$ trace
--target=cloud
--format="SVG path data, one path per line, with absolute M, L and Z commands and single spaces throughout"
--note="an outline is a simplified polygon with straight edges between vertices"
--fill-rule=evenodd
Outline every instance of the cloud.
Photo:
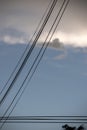
M 1 42 L 2 41 L 9 44 L 14 44 L 21 43 L 25 43 L 25 41 L 22 37 L 20 38 L 13 37 L 6 35 L 8 36 L 4 36 L 1 38 Z
M 49 1 L 49 0 L 44 1 L 40 0 L 14 0 L 15 1 L 11 0 L 0 0 L 0 29 L 2 29 L 8 27 L 17 29 L 24 32 L 28 33 L 32 35 L 39 22 L 41 18 L 44 13 L 44 12 L 48 5 Z
M 64 49 L 64 46 L 62 42 L 60 42 L 58 38 L 54 39 L 49 45 L 50 46 L 57 49 L 62 50 Z
M 55 34 L 53 38 L 57 38 L 58 37 L 61 42 L 62 42 L 64 46 L 68 46 L 67 45 L 75 47 L 79 47 L 84 48 L 82 47 L 87 47 L 87 32 L 73 33 L 68 33 L 60 31 L 56 33 Z
M 27 43 L 28 40 L 28 36 L 23 32 L 19 32 L 21 31 L 11 28 L 6 28 L 0 31 L 0 41 L 5 43 L 12 44 L 23 43 Z
M 58 40 L 60 39 L 56 38 L 53 40 L 52 41 L 49 45 L 49 47 L 55 48 L 55 49 L 59 50 L 59 55 L 56 56 L 52 59 L 56 60 L 60 60 L 65 59 L 66 55 L 67 57 L 67 52 L 66 51 L 63 43 Z
M 24 32 L 29 35 L 32 36 L 32 35 L 42 16 L 42 15 L 47 7 L 49 2 L 49 0 L 43 1 L 45 0 L 40 1 L 40 0 L 20 0 L 22 1 L 18 0 L 13 1 L 9 0 L 1 0 L 0 3 L 0 27 L 1 29 L 6 28 L 8 27 L 16 29 L 13 31 L 15 32 L 18 34 L 16 35 L 9 33 L 11 34 L 6 34 L 1 37 L 0 37 L 3 41 L 11 43 L 13 40 L 13 43 L 18 43 L 16 42 L 22 43 L 20 42 L 24 43 L 26 38 L 24 37 L 27 37 L 23 34 L 21 34 L 21 32 Z M 55 35 L 53 39 L 58 38 L 59 38 L 62 43 L 67 46 L 68 45 L 70 45 L 76 47 L 86 47 L 87 45 L 87 19 L 86 15 L 87 5 L 87 1 L 85 0 L 74 0 L 72 1 L 71 1 L 60 23 L 58 27 L 59 31 Z M 45 32 L 44 30 L 44 35 L 42 35 L 42 40 L 43 42 L 46 32 L 47 30 L 47 33 L 49 29 L 49 25 L 51 25 L 55 16 L 55 15 L 58 10 L 58 5 L 55 9 L 55 10 L 47 26 Z M 16 30 L 20 30 L 20 32 L 21 36 L 20 37 Z M 59 6 L 61 2 L 62 1 L 59 1 Z M 1 33 L 1 30 L 0 31 Z

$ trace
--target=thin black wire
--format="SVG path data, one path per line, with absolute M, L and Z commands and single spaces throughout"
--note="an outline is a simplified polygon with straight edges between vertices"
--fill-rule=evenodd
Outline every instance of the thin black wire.
M 34 41 L 33 42 L 33 43 L 30 48 L 28 52 L 21 65 L 14 78 L 11 83 L 9 87 L 0 101 L 0 106 L 1 106 L 8 94 L 16 81 L 21 72 L 23 68 L 30 56 L 39 38 L 46 24 L 47 23 L 50 16 L 57 2 L 57 0 L 54 0 L 50 8 L 44 21 L 37 35 L 36 36 Z
M 57 121 L 55 120 L 59 121 L 57 120 L 62 121 L 62 120 L 69 121 L 82 121 L 80 120 L 85 121 L 87 121 L 87 117 L 83 117 L 83 115 L 81 118 L 81 116 L 77 118 L 77 117 L 72 116 L 71 118 L 67 116 L 68 117 L 57 116 L 53 117 L 55 116 L 50 117 L 52 116 L 46 116 L 48 117 L 42 116 L 11 116 L 7 119 L 7 117 L 4 117 L 3 120 L 7 120 L 6 119 L 9 120 L 14 120 L 12 121 L 16 120 L 18 121 L 22 120 L 26 120 L 24 121 L 29 120 L 35 120 L 33 121 L 37 120 L 36 121 L 42 120 L 41 121 L 47 120 L 46 121 L 48 120 Z M 2 118 L 1 116 L 0 119 Z
M 30 73 L 35 63 L 39 56 L 39 55 L 41 52 L 43 48 L 41 48 L 37 56 L 34 61 L 32 66 L 31 67 L 29 71 L 22 84 L 18 91 L 13 99 L 11 103 L 4 114 L 2 118 L 6 115 L 7 112 L 10 108 L 17 96 L 21 90 L 24 84 Z M 48 37 L 56 21 L 58 17 L 58 16 L 57 14 L 57 18 L 55 19 L 53 24 L 47 36 L 43 45 L 44 47 L 44 43 L 45 44 Z M 58 14 L 60 13 L 61 10 L 60 10 Z M 66 0 L 63 1 L 65 2 Z
M 41 23 L 43 20 L 51 4 L 53 0 L 51 0 L 46 9 L 37 27 L 35 30 L 34 34 L 33 35 L 29 41 L 27 46 L 26 47 L 22 55 L 14 69 L 6 83 L 0 92 L 0 96 L 2 94 L 6 87 L 9 82 L 14 74 L 21 61 L 25 54 L 29 46 L 37 32 L 41 24 Z
M 45 16 L 49 8 L 49 7 L 53 0 L 51 0 L 44 13 L 35 31 L 33 35 L 28 43 L 28 46 L 27 44 L 26 48 L 23 53 L 16 66 L 10 76 L 6 83 L 2 89 L 0 93 L 0 96 L 6 87 L 8 83 L 12 77 L 16 70 L 22 59 L 28 48 L 30 43 L 32 42 L 33 38 L 37 32 L 40 26 L 42 21 L 43 21 L 43 19 Z
M 70 0 L 68 0 L 64 9 L 59 20 L 57 26 L 56 24 L 55 30 L 56 30 L 57 27 L 63 15 L 68 4 Z M 52 36 L 51 36 L 50 41 L 52 37 Z M 51 34 L 53 35 L 55 33 Z M 48 44 L 47 43 L 47 45 L 48 45 Z M 45 52 L 45 51 L 44 50 L 44 52 Z M 54 32 L 55 32 L 55 31 L 54 31 Z
M 47 40 L 52 29 L 55 24 L 58 17 L 63 7 L 65 2 L 67 1 L 65 0 L 64 0 L 62 5 L 53 23 L 53 25 L 52 25 L 50 30 L 46 38 L 44 43 L 43 44 L 43 45 L 38 54 L 37 57 L 36 57 L 34 62 L 31 68 L 26 77 L 18 91 L 11 103 L 4 114 L 1 120 L 3 119 L 3 118 L 6 114 L 10 108 L 17 96 L 21 90 L 24 84 L 30 73 L 30 72 L 32 69 L 35 63 L 41 52 L 46 42 L 46 40 Z
M 48 46 L 53 36 L 53 35 L 55 32 L 58 26 L 63 15 L 70 1 L 71 0 L 68 0 L 63 11 L 57 24 L 51 36 L 49 41 L 46 46 L 38 62 L 35 68 L 34 69 L 34 70 L 26 86 L 27 86 L 34 74 L 43 56 L 46 50 L 46 49 Z M 21 94 L 13 108 L 10 114 L 11 114 L 14 109 L 16 106 L 21 97 L 24 92 L 26 88 L 25 87 Z M 64 116 L 63 115 L 63 117 L 64 117 Z M 70 117 L 71 117 L 71 116 L 70 115 Z M 75 116 L 74 115 L 74 117 L 75 117 Z M 79 116 L 78 115 L 78 117 L 79 117 Z M 86 116 L 85 115 L 85 117 L 86 117 Z
M 10 108 L 13 103 L 15 99 L 19 93 L 22 87 L 18 90 L 18 91 L 11 103 L 5 112 L 2 118 L 4 117 Z M 50 15 L 53 9 L 57 2 L 57 0 L 53 2 L 53 6 L 51 11 L 49 11 L 48 15 L 49 14 L 47 17 L 50 17 Z M 25 81 L 26 80 L 24 80 L 23 85 Z M 1 118 L 1 120 L 2 120 L 2 119 Z
M 84 121 L 73 121 L 75 122 L 67 121 L 6 121 L 6 123 L 51 123 L 51 124 L 55 123 L 53 124 L 58 123 L 71 123 L 75 124 L 73 123 L 78 124 L 76 123 L 81 124 L 83 124 L 81 123 L 87 124 L 87 121 L 82 122 Z M 0 122 L 1 123 L 3 123 L 3 121 Z
M 36 69 L 42 58 L 49 43 L 53 36 L 53 34 L 54 34 L 57 27 L 63 15 L 68 4 L 70 0 L 68 0 L 63 11 L 57 24 L 51 36 L 49 41 L 42 54 L 37 64 L 37 65 L 34 70 L 30 78 L 31 79 L 33 75 L 36 70 Z M 7 112 L 10 108 L 15 99 L 19 92 L 20 92 L 21 89 L 21 87 L 15 96 L 12 102 L 6 112 L 7 114 Z M 8 119 L 10 115 L 14 109 L 17 104 L 18 100 L 17 101 L 13 108 L 9 114 Z M 22 82 L 24 83 L 26 81 Z M 2 127 L 3 126 L 0 127 L 1 129 Z M 2 117 L 3 118 L 5 115 Z M 67 0 L 63 0 L 65 1 Z M 27 76 L 28 78 L 28 75 Z M 22 92 L 22 94 L 23 94 L 23 93 Z M 20 94 L 20 96 L 21 96 L 21 95 Z M 19 98 L 20 98 L 20 97 L 19 96 Z M 5 119 L 5 121 L 6 121 L 6 120 Z M 5 123 L 5 122 L 4 121 L 4 123 Z M 3 124 L 2 123 L 2 125 L 3 125 Z M 22 84 L 22 85 L 23 85 L 23 84 Z
M 87 123 L 87 115 L 86 118 L 83 118 L 81 119 L 81 117 L 84 117 L 84 116 L 80 116 L 80 118 L 77 118 L 75 119 L 75 117 L 78 117 L 78 116 L 64 116 L 64 117 L 63 116 L 12 116 L 12 117 L 10 117 L 7 119 L 6 123 Z M 7 117 L 4 117 L 2 121 L 0 121 L 0 123 L 3 123 L 4 120 L 6 120 Z M 72 118 L 69 119 L 69 117 L 72 117 Z M 62 120 L 61 117 L 63 117 Z M 55 119 L 54 117 L 56 117 Z M 66 117 L 65 119 L 64 117 Z M 73 117 L 74 117 L 74 120 Z M 1 118 L 1 117 L 0 117 Z M 68 118 L 67 117 L 68 117 Z
M 51 38 L 52 40 L 53 35 L 55 32 L 60 21 L 63 15 L 68 4 L 70 0 L 68 0 L 68 1 L 65 8 L 64 9 L 58 22 L 52 35 L 50 39 L 43 52 L 35 68 L 34 69 L 34 70 L 30 78 L 29 79 L 29 80 L 26 86 L 27 86 L 34 74 L 43 56 L 45 52 L 48 45 L 49 45 Z M 16 107 L 17 104 L 20 99 L 26 88 L 27 87 L 25 87 L 17 101 L 14 107 Z M 14 109 L 14 108 L 13 107 L 13 109 Z M 13 110 L 12 109 L 12 111 L 13 111 Z

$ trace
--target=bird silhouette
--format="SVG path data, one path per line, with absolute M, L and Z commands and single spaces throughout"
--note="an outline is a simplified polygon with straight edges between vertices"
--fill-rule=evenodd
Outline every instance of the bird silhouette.
M 76 128 L 77 127 L 72 127 L 66 124 L 63 126 L 61 127 L 64 128 L 66 130 L 75 130 Z M 81 130 L 83 129 L 78 129 Z
M 84 129 L 83 125 L 81 125 L 76 129 L 79 130 L 84 130 Z

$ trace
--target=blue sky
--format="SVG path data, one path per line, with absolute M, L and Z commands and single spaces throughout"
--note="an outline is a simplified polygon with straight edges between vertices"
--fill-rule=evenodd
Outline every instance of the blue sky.
M 69 47 L 67 48 L 66 49 L 66 54 L 64 50 L 60 50 L 52 48 L 48 48 L 36 72 L 31 81 L 28 85 L 22 97 L 14 110 L 11 115 L 15 116 L 16 115 L 22 116 L 24 115 L 29 116 L 27 115 L 33 116 L 37 115 L 41 116 L 42 115 L 47 116 L 45 115 L 51 116 L 49 115 L 56 116 L 61 116 L 72 115 L 72 116 L 76 115 L 85 116 L 87 112 L 87 107 L 86 102 L 87 96 L 86 91 L 87 93 L 87 86 L 86 88 L 87 80 L 87 52 L 84 52 L 84 49 L 78 48 L 80 49 Z M 2 75 L 0 79 L 0 86 L 3 86 L 15 66 L 18 59 L 25 48 L 26 45 L 20 45 L 22 44 L 16 45 L 6 45 L 2 44 L 4 45 L 0 45 L 0 48 L 2 48 L 3 52 L 0 51 L 0 59 L 3 59 L 1 64 L 0 62 L 0 71 Z M 20 85 L 20 80 L 22 83 L 22 79 L 26 71 L 25 69 L 22 75 L 22 78 L 20 78 L 14 87 L 16 88 L 11 91 L 11 96 L 7 98 L 7 99 L 1 109 L 2 114 L 5 110 L 7 105 L 11 100 L 10 98 L 14 97 L 15 90 L 18 86 L 16 85 Z M 34 128 L 41 129 L 47 129 L 51 127 L 51 128 L 58 129 L 56 128 L 60 126 L 52 125 L 36 125 L 34 124 L 33 126 L 30 124 L 22 127 L 27 127 L 26 129 L 30 128 L 31 129 L 36 129 Z M 10 125 L 6 124 L 3 128 L 3 129 L 7 128 L 19 128 L 23 126 L 20 123 L 19 125 L 15 124 Z M 38 47 L 35 50 L 37 53 Z M 62 57 L 61 56 L 65 54 L 66 55 Z M 57 58 L 60 57 L 59 59 Z M 8 58 L 8 63 L 7 61 Z
M 13 113 L 20 115 L 85 115 L 86 111 L 86 94 L 87 86 L 86 88 L 87 79 L 86 81 L 87 75 L 87 54 L 81 49 L 80 48 L 78 52 L 75 48 L 68 47 L 67 49 L 66 47 L 66 52 L 65 54 L 65 50 L 60 50 L 49 48 L 45 54 L 45 55 L 38 68 L 34 76 L 29 84 L 25 93 L 21 99 L 19 104 L 18 104 L 16 109 Z M 22 45 L 18 44 L 20 45 L 1 45 L 3 52 L 0 52 L 0 59 L 3 59 L 0 65 L 0 70 L 2 74 L 1 79 L 0 86 L 3 86 L 4 82 L 5 83 L 16 64 L 21 54 L 25 48 L 26 45 Z M 23 73 L 25 73 L 28 68 L 26 69 L 25 69 Z M 22 76 L 25 74 L 22 74 L 21 78 L 25 78 Z M 20 77 L 18 82 L 22 80 Z M 20 112 L 21 107 L 23 107 L 23 108 Z M 36 53 L 38 49 L 36 47 Z M 33 54 L 32 58 L 34 56 L 35 55 Z M 33 58 L 29 60 L 33 61 L 32 60 Z M 6 59 L 8 59 L 8 63 L 7 61 Z M 29 104 L 27 102 L 28 100 Z M 25 66 L 28 67 L 30 66 Z
M 13 116 L 17 115 L 21 115 L 21 116 L 25 115 L 29 116 L 36 115 L 40 116 L 42 115 L 55 116 L 70 115 L 87 116 L 87 85 L 87 28 L 87 20 L 86 13 L 87 9 L 86 4 L 87 6 L 87 0 L 74 0 L 69 3 L 69 5 L 59 26 L 55 33 L 50 45 L 47 50 L 31 81 L 27 86 L 26 90 L 23 95 L 12 114 Z M 35 29 L 40 19 L 42 14 L 46 8 L 50 0 L 45 1 L 43 0 L 42 1 L 38 0 L 37 1 L 31 0 L 27 1 L 27 0 L 23 1 L 17 0 L 19 1 L 11 1 L 9 0 L 5 1 L 0 0 L 0 18 L 1 16 L 0 23 L 0 92 L 16 65 L 18 61 L 25 49 L 27 44 Z M 43 33 L 38 42 L 38 43 L 20 76 L 0 110 L 0 114 L 3 115 L 4 112 L 14 96 L 21 84 L 26 75 L 27 72 L 32 64 L 35 57 L 41 46 L 43 41 L 46 36 L 53 19 L 55 17 L 57 8 L 61 5 L 61 1 L 59 1 L 59 5 L 57 5 Z M 40 129 L 57 129 L 57 125 L 44 125 L 46 126 L 40 125 L 24 125 L 10 124 L 5 126 L 3 129 L 10 129 L 14 128 L 14 130 L 22 127 L 26 127 L 26 129 L 30 129 L 34 130 L 35 128 Z

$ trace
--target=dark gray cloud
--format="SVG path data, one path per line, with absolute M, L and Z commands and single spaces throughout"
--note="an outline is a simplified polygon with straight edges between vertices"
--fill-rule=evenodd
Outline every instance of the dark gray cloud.
M 50 46 L 57 49 L 63 50 L 64 48 L 64 47 L 63 43 L 58 40 L 60 39 L 55 38 L 57 39 L 55 39 L 48 45 Z
M 62 60 L 66 58 L 67 54 L 67 50 L 65 48 L 63 43 L 58 40 L 60 39 L 57 38 L 55 39 L 51 42 L 50 41 L 49 47 L 55 48 L 55 49 L 59 51 L 59 54 L 52 58 L 55 60 Z

